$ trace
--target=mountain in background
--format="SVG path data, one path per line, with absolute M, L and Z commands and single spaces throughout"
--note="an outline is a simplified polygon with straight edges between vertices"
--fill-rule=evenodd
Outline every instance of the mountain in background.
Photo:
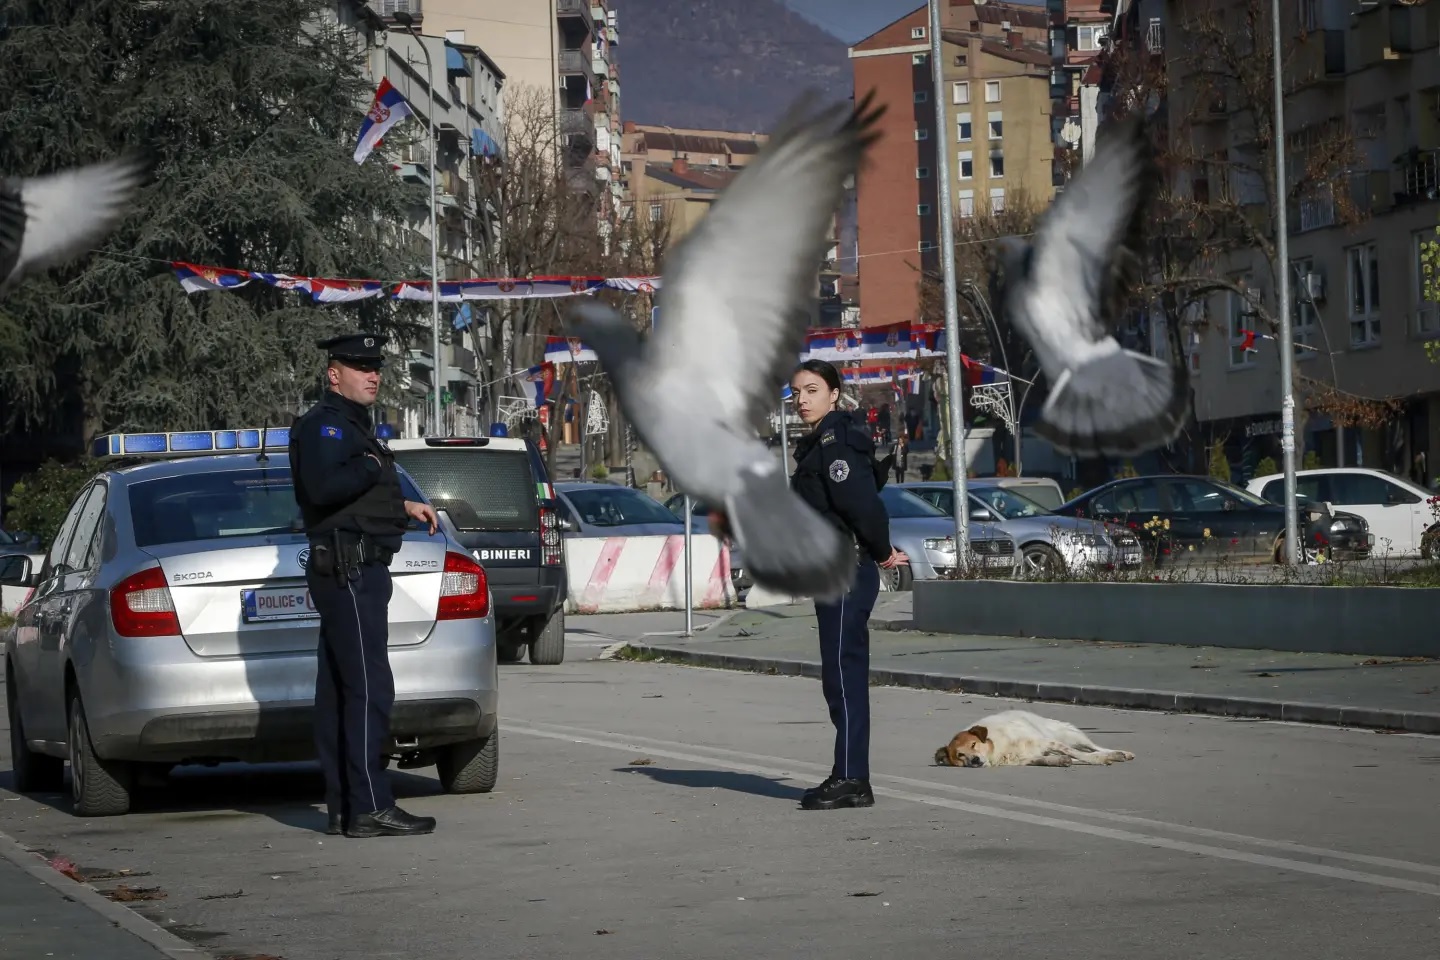
M 846 44 L 775 0 L 618 0 L 617 6 L 621 43 L 615 49 L 620 70 L 622 119 L 641 123 L 742 132 L 766 132 L 801 91 L 812 87 L 828 97 L 848 98 L 854 89 Z

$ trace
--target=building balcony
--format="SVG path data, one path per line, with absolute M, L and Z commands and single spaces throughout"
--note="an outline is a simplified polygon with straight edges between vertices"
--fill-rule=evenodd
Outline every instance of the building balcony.
M 1440 24 L 1440 13 L 1433 4 L 1414 6 L 1403 6 L 1392 4 L 1387 9 L 1390 49 L 1397 54 L 1412 54 L 1437 47 L 1437 28 Z
M 583 108 L 563 108 L 560 112 L 560 129 L 562 134 L 578 134 L 593 138 L 596 127 L 595 118 Z
M 1336 205 L 1332 196 L 1318 195 L 1301 199 L 1290 207 L 1289 213 L 1293 220 L 1290 225 L 1290 231 L 1296 234 L 1332 226 L 1337 222 Z
M 562 19 L 577 18 L 585 24 L 587 30 L 593 30 L 596 22 L 592 10 L 592 6 L 589 0 L 556 0 L 556 13 L 558 18 Z
M 1395 165 L 1394 189 L 1396 202 L 1411 203 L 1440 198 L 1440 150 L 1426 150 L 1412 149 L 1400 158 Z
M 447 383 L 474 381 L 478 376 L 478 367 L 476 355 L 472 350 L 456 344 L 442 345 L 442 353 L 446 361 L 444 376 Z
M 592 59 L 587 50 L 575 49 L 561 50 L 559 61 L 559 73 L 563 76 L 567 75 L 590 76 L 594 74 Z
M 1165 44 L 1165 31 L 1163 22 L 1158 18 L 1151 18 L 1145 28 L 1144 41 L 1144 50 L 1153 55 L 1163 55 Z
M 401 179 L 407 182 L 428 185 L 429 181 L 429 169 L 428 160 L 416 162 L 412 161 L 402 161 L 396 164 L 397 172 Z
M 394 22 L 395 13 L 406 13 L 412 18 L 417 28 L 422 23 L 422 0 L 368 0 L 367 5 L 370 10 L 388 22 Z
M 597 54 L 592 57 L 591 66 L 593 73 L 598 77 L 606 81 L 610 80 L 611 74 L 611 69 L 609 61 Z

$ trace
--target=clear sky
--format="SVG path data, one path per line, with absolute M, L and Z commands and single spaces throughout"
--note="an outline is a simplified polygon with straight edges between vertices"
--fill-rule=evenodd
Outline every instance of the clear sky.
M 924 5 L 924 0 L 780 0 L 788 7 L 849 44 L 853 44 L 902 16 Z M 1044 0 L 1015 0 L 1015 2 L 1043 5 Z

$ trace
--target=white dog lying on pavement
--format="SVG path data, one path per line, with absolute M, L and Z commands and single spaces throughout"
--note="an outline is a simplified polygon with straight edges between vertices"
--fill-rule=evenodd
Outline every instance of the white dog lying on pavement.
M 1101 748 L 1074 725 L 1043 717 L 1027 711 L 1009 710 L 985 717 L 967 729 L 960 732 L 946 745 L 936 751 L 935 764 L 966 767 L 1035 765 L 1040 766 L 1069 766 L 1073 764 L 1108 765 L 1115 762 L 1135 759 L 1130 751 Z

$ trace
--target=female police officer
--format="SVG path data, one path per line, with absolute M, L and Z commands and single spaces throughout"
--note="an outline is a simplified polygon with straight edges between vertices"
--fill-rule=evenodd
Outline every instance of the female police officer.
M 867 431 L 849 414 L 839 409 L 841 378 L 836 368 L 821 360 L 807 360 L 793 374 L 791 385 L 799 416 L 812 429 L 797 442 L 794 453 L 797 464 L 791 480 L 792 489 L 812 507 L 856 541 L 861 558 L 849 593 L 831 602 L 814 601 L 821 646 L 822 688 L 836 732 L 832 775 L 802 796 L 801 807 L 807 810 L 873 806 L 875 800 L 869 783 L 868 620 L 879 592 L 879 567 L 891 568 L 909 559 L 891 546 L 887 513 L 878 493 L 884 474 L 875 467 L 873 443 Z M 716 513 L 711 524 L 718 534 L 728 534 L 725 517 Z
M 891 568 L 909 559 L 891 546 L 887 512 L 879 497 L 872 439 L 850 414 L 839 409 L 841 378 L 836 368 L 821 360 L 807 360 L 793 374 L 791 385 L 799 416 L 812 429 L 796 443 L 792 489 L 811 506 L 856 540 L 861 555 L 856 577 L 849 592 L 834 602 L 815 602 L 821 649 L 822 687 L 836 731 L 834 764 L 830 777 L 804 794 L 801 804 L 804 809 L 871 806 L 875 802 L 869 782 L 869 617 L 879 592 L 879 567 Z

